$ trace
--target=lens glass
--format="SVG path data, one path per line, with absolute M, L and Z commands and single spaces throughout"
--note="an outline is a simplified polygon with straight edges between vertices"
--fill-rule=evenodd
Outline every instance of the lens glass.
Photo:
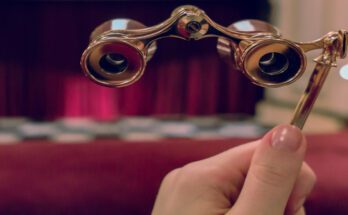
M 123 72 L 128 68 L 128 62 L 126 58 L 122 55 L 117 53 L 112 53 L 104 55 L 101 59 L 100 58 L 99 64 L 104 71 L 108 73 L 115 74 Z
M 280 53 L 275 52 L 271 52 L 264 55 L 260 58 L 259 65 L 260 68 L 263 73 L 271 76 L 278 75 L 283 73 L 287 70 L 289 66 L 289 62 L 286 56 Z

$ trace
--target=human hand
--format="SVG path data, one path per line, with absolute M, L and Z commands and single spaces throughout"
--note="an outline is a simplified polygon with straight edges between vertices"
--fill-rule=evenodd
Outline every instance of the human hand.
M 191 163 L 170 172 L 163 180 L 151 215 L 223 215 L 305 215 L 303 205 L 306 198 L 310 193 L 316 181 L 316 176 L 309 166 L 303 161 L 306 149 L 306 140 L 298 128 L 288 125 L 281 125 L 268 132 L 262 139 L 233 148 L 209 158 Z

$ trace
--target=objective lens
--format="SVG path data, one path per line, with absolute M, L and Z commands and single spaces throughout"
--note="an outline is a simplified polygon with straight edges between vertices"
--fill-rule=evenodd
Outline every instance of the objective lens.
M 128 65 L 128 61 L 127 60 L 123 55 L 115 53 L 110 53 L 112 54 L 107 54 L 102 57 L 99 62 L 99 64 L 101 67 L 105 72 L 115 74 L 123 72 L 127 69 Z
M 262 56 L 259 62 L 259 66 L 262 72 L 268 75 L 270 75 L 272 76 L 281 74 L 287 70 L 289 66 L 289 64 L 288 60 L 286 56 L 280 53 L 274 52 L 270 52 L 272 53 L 268 53 Z

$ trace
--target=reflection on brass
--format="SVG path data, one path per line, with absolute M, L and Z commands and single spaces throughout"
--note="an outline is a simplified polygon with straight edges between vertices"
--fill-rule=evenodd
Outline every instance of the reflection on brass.
M 309 81 L 308 85 L 297 106 L 291 123 L 302 129 L 331 67 L 336 66 L 336 59 L 345 57 L 347 53 L 348 35 L 347 31 L 330 32 L 319 39 L 309 42 L 295 42 L 283 38 L 277 28 L 265 22 L 257 20 L 243 20 L 226 27 L 217 24 L 206 15 L 204 11 L 194 6 L 187 5 L 176 8 L 168 19 L 163 22 L 151 27 L 147 27 L 136 21 L 128 19 L 116 19 L 108 21 L 99 26 L 92 32 L 89 45 L 81 57 L 81 65 L 85 74 L 98 84 L 111 87 L 122 87 L 133 83 L 141 77 L 146 67 L 147 61 L 151 59 L 157 48 L 156 41 L 163 38 L 172 37 L 187 40 L 197 40 L 209 37 L 218 37 L 217 47 L 219 54 L 230 61 L 236 68 L 240 70 L 254 83 L 263 87 L 279 87 L 290 84 L 300 78 L 306 69 L 307 61 L 305 53 L 317 49 L 322 49 L 322 54 L 313 60 L 317 63 Z

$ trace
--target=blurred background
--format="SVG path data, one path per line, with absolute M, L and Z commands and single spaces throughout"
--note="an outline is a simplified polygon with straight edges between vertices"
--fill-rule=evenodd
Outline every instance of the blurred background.
M 73 123 L 75 127 L 79 125 L 86 127 L 88 123 L 98 126 L 113 122 L 118 123 L 127 117 L 136 123 L 148 124 L 144 117 L 179 118 L 200 117 L 204 124 L 228 118 L 214 116 L 227 115 L 233 118 L 238 117 L 249 117 L 255 115 L 255 104 L 263 97 L 263 89 L 252 84 L 241 72 L 229 67 L 227 62 L 220 58 L 216 50 L 216 38 L 211 38 L 194 42 L 171 39 L 158 41 L 158 49 L 153 59 L 149 62 L 144 76 L 133 85 L 120 89 L 115 89 L 98 86 L 83 75 L 79 63 L 82 52 L 88 46 L 90 33 L 102 22 L 115 18 L 128 18 L 140 21 L 150 27 L 168 18 L 172 10 L 183 4 L 193 4 L 205 10 L 213 20 L 225 26 L 243 19 L 254 19 L 269 20 L 271 5 L 266 1 L 251 1 L 101 1 L 30 1 L 1 3 L 0 11 L 3 31 L 0 35 L 0 40 L 3 41 L 0 53 L 0 114 L 3 126 L 2 141 L 17 141 L 18 135 L 25 139 L 32 138 L 51 137 L 45 130 L 55 134 L 65 132 L 57 129 L 57 125 Z M 182 131 L 178 128 L 182 132 L 187 132 L 185 138 L 191 135 L 190 129 Z M 107 134 L 116 136 L 119 134 L 113 130 Z M 95 127 L 90 127 L 88 131 L 99 130 Z M 56 126 L 52 129 L 45 126 Z M 252 132 L 254 136 L 260 132 Z M 185 127 L 191 128 L 190 124 Z M 54 122 L 49 124 L 44 122 Z
M 119 89 L 108 88 L 97 85 L 89 80 L 82 74 L 79 62 L 81 54 L 88 44 L 90 34 L 100 23 L 115 18 L 128 18 L 140 21 L 149 27 L 166 19 L 175 7 L 185 4 L 193 4 L 204 9 L 213 20 L 225 26 L 242 19 L 258 19 L 272 23 L 280 29 L 286 38 L 296 41 L 310 41 L 320 37 L 329 31 L 348 27 L 346 9 L 347 3 L 343 0 L 329 1 L 266 1 L 247 0 L 249 1 L 21 1 L 1 2 L 0 9 L 2 30 L 0 37 L 2 43 L 0 53 L 0 142 L 15 142 L 22 139 L 49 137 L 56 133 L 63 134 L 62 130 L 57 131 L 57 124 L 74 127 L 91 125 L 98 126 L 114 124 L 126 119 L 136 124 L 160 119 L 185 120 L 194 118 L 194 128 L 198 130 L 199 122 L 203 125 L 219 122 L 210 133 L 215 139 L 221 135 L 215 132 L 226 124 L 225 120 L 235 125 L 241 122 L 239 130 L 245 130 L 245 136 L 258 136 L 266 129 L 277 124 L 289 122 L 294 108 L 307 83 L 313 64 L 311 59 L 317 56 L 319 52 L 310 53 L 308 71 L 299 81 L 287 87 L 272 89 L 263 89 L 252 84 L 241 72 L 234 69 L 223 59 L 218 56 L 215 38 L 192 42 L 173 39 L 160 40 L 154 58 L 149 62 L 144 75 L 140 80 L 131 86 Z M 348 60 L 340 60 L 338 69 L 333 69 L 305 129 L 309 132 L 331 132 L 344 129 L 348 114 L 346 90 L 348 89 L 348 82 L 340 76 L 339 70 Z M 91 126 L 88 131 L 104 130 Z M 119 137 L 113 130 L 105 133 Z M 187 127 L 192 129 L 192 121 L 189 120 Z M 193 134 L 187 130 L 187 137 Z M 245 129 L 245 119 L 248 123 Z
M 239 20 L 248 19 L 259 19 L 270 22 L 278 27 L 286 38 L 296 41 L 309 41 L 320 37 L 329 31 L 344 28 L 348 25 L 344 9 L 347 4 L 344 0 L 326 1 L 255 1 L 247 1 L 75 1 L 14 1 L 1 3 L 0 11 L 2 24 L 0 59 L 0 115 L 2 124 L 6 125 L 27 122 L 74 121 L 75 125 L 79 123 L 86 125 L 86 119 L 103 122 L 117 121 L 126 117 L 140 118 L 144 117 L 179 118 L 196 117 L 204 119 L 214 116 L 224 119 L 228 116 L 234 120 L 249 119 L 259 126 L 269 127 L 276 124 L 289 122 L 294 108 L 307 83 L 313 64 L 311 59 L 320 54 L 316 52 L 308 54 L 309 63 L 308 71 L 303 78 L 288 87 L 273 89 L 263 89 L 252 84 L 241 72 L 236 70 L 217 55 L 215 38 L 192 42 L 173 39 L 160 40 L 154 58 L 149 62 L 144 76 L 137 83 L 125 88 L 115 89 L 98 86 L 83 76 L 79 63 L 81 54 L 88 44 L 90 34 L 95 27 L 107 20 L 115 18 L 128 18 L 140 21 L 149 27 L 166 19 L 175 7 L 185 4 L 193 4 L 202 8 L 215 21 L 225 26 Z M 328 132 L 344 129 L 348 112 L 346 91 L 348 84 L 340 75 L 339 69 L 348 61 L 339 61 L 339 67 L 332 71 L 306 127 L 306 131 L 315 132 Z M 2 132 L 3 138 L 11 136 Z
M 215 21 L 225 26 L 242 19 L 258 19 L 272 23 L 280 29 L 284 37 L 296 41 L 312 41 L 331 31 L 348 28 L 348 0 L 217 0 L 185 1 L 125 0 L 121 1 L 65 0 L 40 1 L 28 0 L 24 1 L 1 1 L 0 8 L 0 214 L 12 215 L 35 214 L 52 215 L 57 214 L 150 214 L 153 203 L 162 178 L 171 170 L 192 161 L 199 160 L 259 137 L 274 125 L 289 122 L 297 102 L 306 86 L 313 67 L 312 59 L 318 56 L 319 52 L 308 53 L 308 71 L 301 79 L 287 87 L 266 89 L 253 85 L 246 77 L 218 55 L 214 38 L 188 42 L 176 39 L 166 39 L 158 41 L 158 49 L 148 64 L 144 75 L 133 85 L 118 89 L 99 86 L 83 75 L 79 63 L 82 52 L 88 46 L 90 33 L 101 23 L 114 18 L 130 18 L 151 26 L 168 19 L 172 10 L 181 5 L 192 4 L 201 8 Z M 333 68 L 304 129 L 308 134 L 308 155 L 306 159 L 318 175 L 318 184 L 306 204 L 309 215 L 348 214 L 347 199 L 348 158 L 347 139 L 348 100 L 347 59 L 338 61 L 338 68 Z

